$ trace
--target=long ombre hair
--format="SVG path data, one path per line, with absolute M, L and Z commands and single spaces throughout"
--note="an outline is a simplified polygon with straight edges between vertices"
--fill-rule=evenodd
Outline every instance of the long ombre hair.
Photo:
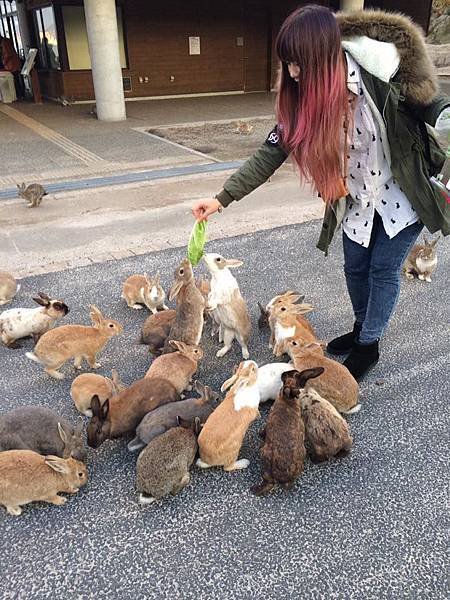
M 276 50 L 281 63 L 276 106 L 278 122 L 281 126 L 282 143 L 298 167 L 302 178 L 312 182 L 324 201 L 330 202 L 342 195 L 343 182 L 344 126 L 348 108 L 345 59 L 342 52 L 339 26 L 332 12 L 327 8 L 315 5 L 308 5 L 292 12 L 283 23 L 276 40 Z M 300 69 L 298 84 L 290 77 L 287 63 L 297 63 Z

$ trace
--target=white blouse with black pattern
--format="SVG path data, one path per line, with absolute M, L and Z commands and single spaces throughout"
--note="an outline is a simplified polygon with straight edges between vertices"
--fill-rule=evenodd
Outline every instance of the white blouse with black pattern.
M 379 127 L 366 100 L 358 63 L 345 51 L 348 71 L 347 82 L 348 89 L 357 96 L 354 101 L 353 131 L 349 132 L 348 147 L 347 185 L 350 196 L 347 200 L 347 206 L 343 221 L 343 230 L 350 239 L 365 247 L 369 247 L 375 210 L 381 216 L 386 235 L 391 239 L 406 227 L 418 221 L 418 216 L 400 187 L 394 179 L 384 152 Z

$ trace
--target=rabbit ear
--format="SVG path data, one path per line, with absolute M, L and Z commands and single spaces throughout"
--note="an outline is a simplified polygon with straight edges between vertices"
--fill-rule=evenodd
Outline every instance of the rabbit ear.
M 45 464 L 55 471 L 59 473 L 65 474 L 69 473 L 69 469 L 67 464 L 65 460 L 59 457 L 50 455 L 44 457 Z
M 109 410 L 109 398 L 102 406 L 98 395 L 94 395 L 91 400 L 91 408 L 93 415 L 97 417 L 101 420 L 105 420 L 108 414 Z
M 431 247 L 434 248 L 437 244 L 439 241 L 441 237 L 440 234 L 437 238 L 430 243 Z
M 42 292 L 38 292 L 38 296 L 42 298 L 44 300 L 48 300 L 46 301 L 51 302 L 51 297 L 50 297 L 46 294 Z
M 116 369 L 113 368 L 111 372 L 111 376 L 113 384 L 117 386 L 119 386 L 121 383 L 120 377 Z
M 68 446 L 69 440 L 67 435 L 62 426 L 60 422 L 58 422 L 58 431 L 61 439 L 65 445 L 66 446 Z
M 197 379 L 194 383 L 194 388 L 197 393 L 201 395 L 199 396 L 205 397 L 205 392 L 207 388 L 205 385 L 198 380 Z
M 200 432 L 201 428 L 201 421 L 199 417 L 195 417 L 194 421 L 194 425 L 193 429 L 195 434 L 198 436 Z
M 301 371 L 299 374 L 297 371 L 296 379 L 300 388 L 304 388 L 308 380 L 314 378 L 318 377 L 326 370 L 322 367 L 316 367 L 318 368 L 313 368 Z
M 49 304 L 49 302 L 37 297 L 33 297 L 33 301 L 34 301 L 38 304 L 44 307 L 47 307 Z
M 160 275 L 159 271 L 158 271 L 155 276 L 153 280 L 155 285 L 159 285 L 160 281 Z
M 221 392 L 223 392 L 227 390 L 237 381 L 240 371 L 239 367 L 238 370 L 227 380 L 222 384 L 221 388 Z
M 224 262 L 225 262 L 225 266 L 229 268 L 237 268 L 243 265 L 244 264 L 243 261 L 235 259 L 225 259 Z
M 92 322 L 95 326 L 95 324 L 100 324 L 103 322 L 103 318 L 102 314 L 98 308 L 95 305 L 91 305 L 89 314 Z
M 83 433 L 84 424 L 82 419 L 79 419 L 74 429 L 73 437 L 76 438 L 81 438 Z
M 170 290 L 169 295 L 169 301 L 172 301 L 177 296 L 181 289 L 183 285 L 183 280 L 181 279 L 176 281 L 175 281 Z

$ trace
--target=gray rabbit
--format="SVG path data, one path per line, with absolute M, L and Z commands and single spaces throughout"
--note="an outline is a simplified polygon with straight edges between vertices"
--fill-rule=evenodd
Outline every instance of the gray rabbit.
M 18 196 L 28 201 L 28 207 L 30 208 L 37 207 L 41 204 L 43 196 L 49 195 L 41 184 L 31 184 L 27 186 L 23 182 L 21 185 L 17 184 L 18 192 Z
M 75 428 L 51 410 L 43 406 L 24 406 L 0 416 L 0 451 L 20 449 L 32 450 L 43 455 L 53 455 L 63 458 L 72 457 L 85 462 L 87 455 L 82 437 L 83 427 L 83 422 L 80 420 Z
M 139 425 L 136 430 L 136 437 L 128 443 L 128 449 L 131 451 L 139 450 L 147 445 L 155 438 L 170 429 L 178 426 L 178 416 L 185 420 L 192 420 L 196 417 L 200 418 L 200 423 L 204 424 L 209 415 L 213 412 L 214 408 L 212 403 L 220 397 L 210 388 L 196 381 L 194 385 L 196 391 L 200 394 L 201 398 L 192 398 L 164 405 L 146 414 Z
M 138 457 L 136 468 L 136 487 L 139 494 L 139 503 L 144 504 L 149 504 L 170 494 L 175 495 L 189 484 L 190 478 L 189 470 L 195 458 L 198 448 L 197 437 L 200 430 L 200 420 L 197 416 L 194 421 L 186 421 L 179 419 L 179 426 L 170 429 L 150 442 Z

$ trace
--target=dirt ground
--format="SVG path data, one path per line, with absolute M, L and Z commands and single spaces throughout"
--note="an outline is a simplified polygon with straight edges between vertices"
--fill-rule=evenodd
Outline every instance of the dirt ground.
M 264 141 L 274 125 L 272 117 L 241 121 L 231 121 L 224 123 L 207 123 L 196 126 L 184 126 L 156 128 L 149 129 L 147 133 L 150 133 L 224 161 L 248 158 Z

